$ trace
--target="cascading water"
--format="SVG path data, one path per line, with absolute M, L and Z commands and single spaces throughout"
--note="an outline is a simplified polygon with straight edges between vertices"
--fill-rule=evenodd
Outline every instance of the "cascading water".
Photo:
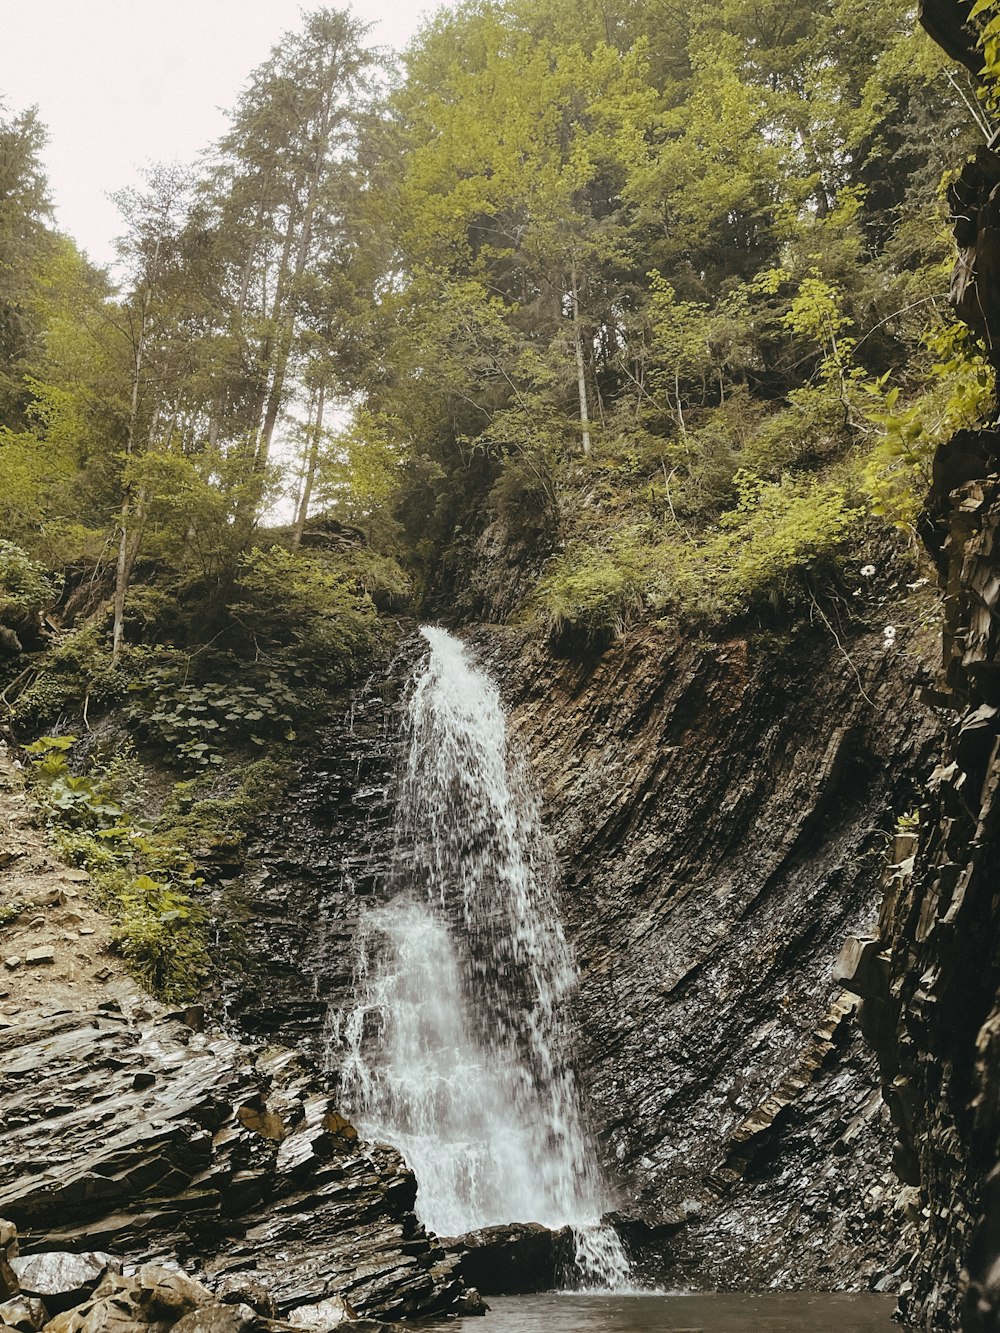
M 330 1018 L 329 1060 L 340 1068 L 344 1099 L 364 1137 L 392 1142 L 403 1152 L 419 1180 L 418 1210 L 427 1227 L 444 1236 L 511 1221 L 533 1221 L 574 1230 L 578 1282 L 619 1289 L 628 1281 L 629 1264 L 616 1233 L 598 1222 L 609 1203 L 586 1138 L 569 1052 L 565 1009 L 576 978 L 553 895 L 554 864 L 524 765 L 509 751 L 503 707 L 494 683 L 471 663 L 462 644 L 442 629 L 424 628 L 431 655 L 414 683 L 409 706 L 409 746 L 400 784 L 392 897 L 362 922 L 356 971 L 356 1006 Z

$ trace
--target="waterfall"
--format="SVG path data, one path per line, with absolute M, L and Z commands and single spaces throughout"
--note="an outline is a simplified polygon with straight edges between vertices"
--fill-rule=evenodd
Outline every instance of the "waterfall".
M 345 1104 L 365 1138 L 392 1142 L 402 1151 L 418 1178 L 418 1212 L 429 1229 L 445 1236 L 496 1224 L 531 1221 L 574 1230 L 578 1283 L 619 1288 L 628 1280 L 629 1265 L 616 1233 L 598 1221 L 610 1204 L 586 1136 L 570 1055 L 567 1008 L 577 977 L 554 897 L 555 865 L 526 768 L 508 745 L 505 713 L 495 683 L 472 663 L 462 643 L 440 628 L 423 628 L 431 654 L 413 682 L 409 703 L 408 746 L 399 784 L 396 845 L 389 901 L 369 911 L 359 930 L 354 1009 L 330 1016 L 329 1060 L 339 1068 Z

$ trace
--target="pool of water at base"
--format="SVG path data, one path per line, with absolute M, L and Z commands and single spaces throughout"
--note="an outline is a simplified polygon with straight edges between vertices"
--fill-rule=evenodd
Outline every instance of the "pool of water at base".
M 518 1297 L 489 1297 L 490 1313 L 486 1316 L 434 1324 L 429 1327 L 484 1333 L 890 1333 L 898 1327 L 891 1322 L 895 1298 L 872 1294 L 779 1292 L 753 1295 L 720 1293 L 635 1295 L 555 1293 Z

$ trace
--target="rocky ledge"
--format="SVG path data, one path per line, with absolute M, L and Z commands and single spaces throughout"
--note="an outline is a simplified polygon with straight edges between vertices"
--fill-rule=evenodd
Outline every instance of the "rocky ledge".
M 305 1329 L 318 1333 L 404 1333 L 402 1325 L 358 1318 L 347 1302 L 337 1297 L 292 1310 L 286 1320 L 275 1319 L 275 1305 L 265 1287 L 251 1278 L 231 1277 L 215 1293 L 181 1271 L 154 1264 L 138 1265 L 127 1274 L 123 1262 L 106 1253 L 53 1251 L 21 1258 L 15 1226 L 0 1220 L 0 1333 L 126 1333 L 168 1333 L 279 1333 Z
M 454 1264 L 413 1214 L 416 1180 L 394 1148 L 361 1142 L 300 1056 L 281 1048 L 256 1053 L 224 1035 L 201 1031 L 201 1010 L 170 1014 L 147 1002 L 109 1001 L 95 1009 L 21 1013 L 16 1027 L 0 1031 L 0 1215 L 17 1225 L 21 1254 L 109 1252 L 137 1277 L 103 1273 L 93 1299 L 132 1308 L 154 1299 L 144 1295 L 148 1266 L 181 1265 L 215 1293 L 251 1287 L 264 1293 L 270 1314 L 300 1319 L 293 1327 L 326 1328 L 336 1322 L 321 1304 L 340 1301 L 338 1321 L 349 1311 L 375 1321 L 450 1311 L 463 1302 L 463 1286 Z M 258 1323 L 208 1322 L 189 1305 L 177 1327 L 191 1333 L 263 1326 L 260 1311 L 250 1313 Z M 65 1333 L 136 1325 L 106 1321 L 103 1314 L 44 1325 Z M 315 1307 L 316 1322 L 302 1324 L 302 1307 Z M 145 1322 L 163 1330 L 175 1326 L 159 1316 Z M 42 1325 L 17 1323 L 4 1311 L 8 1326 L 34 1328 Z

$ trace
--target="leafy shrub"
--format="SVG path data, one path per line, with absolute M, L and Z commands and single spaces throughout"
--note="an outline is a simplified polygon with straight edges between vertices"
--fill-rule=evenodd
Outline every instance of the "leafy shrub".
M 49 736 L 23 747 L 33 760 L 30 775 L 36 801 L 43 811 L 64 825 L 77 826 L 83 825 L 103 829 L 115 825 L 124 812 L 112 801 L 103 785 L 86 776 L 73 774 L 69 768 L 68 754 L 77 740 L 74 736 Z
M 351 679 L 370 659 L 381 637 L 376 609 L 348 555 L 329 558 L 289 551 L 276 545 L 265 550 L 254 548 L 244 559 L 238 578 L 241 597 L 230 605 L 229 613 L 243 632 L 246 655 L 330 688 Z
M 605 550 L 583 543 L 575 543 L 550 563 L 537 588 L 535 603 L 549 629 L 558 634 L 571 627 L 592 635 L 622 633 L 632 617 L 640 610 L 654 575 L 649 551 L 643 552 L 619 539 L 612 549 Z
M 570 627 L 589 633 L 621 633 L 643 609 L 668 610 L 692 622 L 722 622 L 765 602 L 778 604 L 793 597 L 800 589 L 799 573 L 834 558 L 863 512 L 850 502 L 847 482 L 785 477 L 773 483 L 739 472 L 734 480 L 740 497 L 737 505 L 722 516 L 715 531 L 698 540 L 663 534 L 652 527 L 620 530 L 604 548 L 577 542 L 550 564 L 537 589 L 533 607 L 552 631 L 559 633 Z
M 207 914 L 187 894 L 146 875 L 138 875 L 120 895 L 117 922 L 112 934 L 112 943 L 150 990 L 168 1000 L 184 1000 L 195 992 L 208 975 L 210 963 L 203 929 Z
M 412 595 L 412 580 L 395 559 L 366 547 L 361 547 L 351 552 L 350 558 L 343 556 L 337 557 L 337 562 L 343 565 L 360 590 L 370 598 L 377 607 L 384 607 L 392 604 L 405 602 Z
M 760 416 L 754 431 L 745 440 L 740 459 L 744 470 L 764 479 L 778 482 L 790 469 L 801 468 L 806 461 L 815 463 L 841 454 L 851 443 L 844 403 L 837 386 L 826 384 L 791 390 L 787 395 L 787 407 Z
M 850 503 L 845 487 L 837 482 L 783 477 L 778 483 L 767 483 L 743 473 L 736 477 L 740 492 L 739 504 L 721 520 L 722 532 L 703 547 L 700 558 L 723 612 L 737 613 L 763 599 L 776 604 L 786 598 L 793 575 L 832 557 L 862 516 L 862 511 Z
M 58 590 L 58 583 L 39 563 L 31 559 L 22 548 L 9 541 L 0 539 L 0 632 L 0 648 L 12 652 L 20 651 L 22 638 L 38 638 L 40 612 L 54 601 Z
M 880 432 L 868 460 L 865 477 L 875 515 L 884 516 L 904 529 L 914 525 L 931 479 L 932 460 L 937 447 L 961 429 L 976 426 L 995 392 L 994 373 L 977 338 L 963 325 L 949 324 L 933 326 L 922 338 L 924 353 L 931 362 L 922 392 L 908 400 L 902 399 L 900 385 L 887 389 L 888 374 L 865 386 L 872 400 L 865 417 Z
M 20 730 L 34 731 L 82 717 L 85 709 L 106 709 L 123 700 L 127 694 L 127 676 L 111 668 L 104 632 L 103 617 L 98 617 L 63 635 L 47 653 L 38 675 L 15 700 L 11 710 L 11 722 Z
M 150 666 L 130 688 L 135 698 L 129 715 L 145 734 L 170 752 L 180 766 L 195 769 L 224 763 L 218 746 L 248 741 L 262 747 L 270 735 L 294 741 L 293 718 L 308 702 L 303 693 L 272 669 L 258 683 L 210 682 L 200 684 L 186 679 L 188 659 L 180 653 L 156 666 Z

